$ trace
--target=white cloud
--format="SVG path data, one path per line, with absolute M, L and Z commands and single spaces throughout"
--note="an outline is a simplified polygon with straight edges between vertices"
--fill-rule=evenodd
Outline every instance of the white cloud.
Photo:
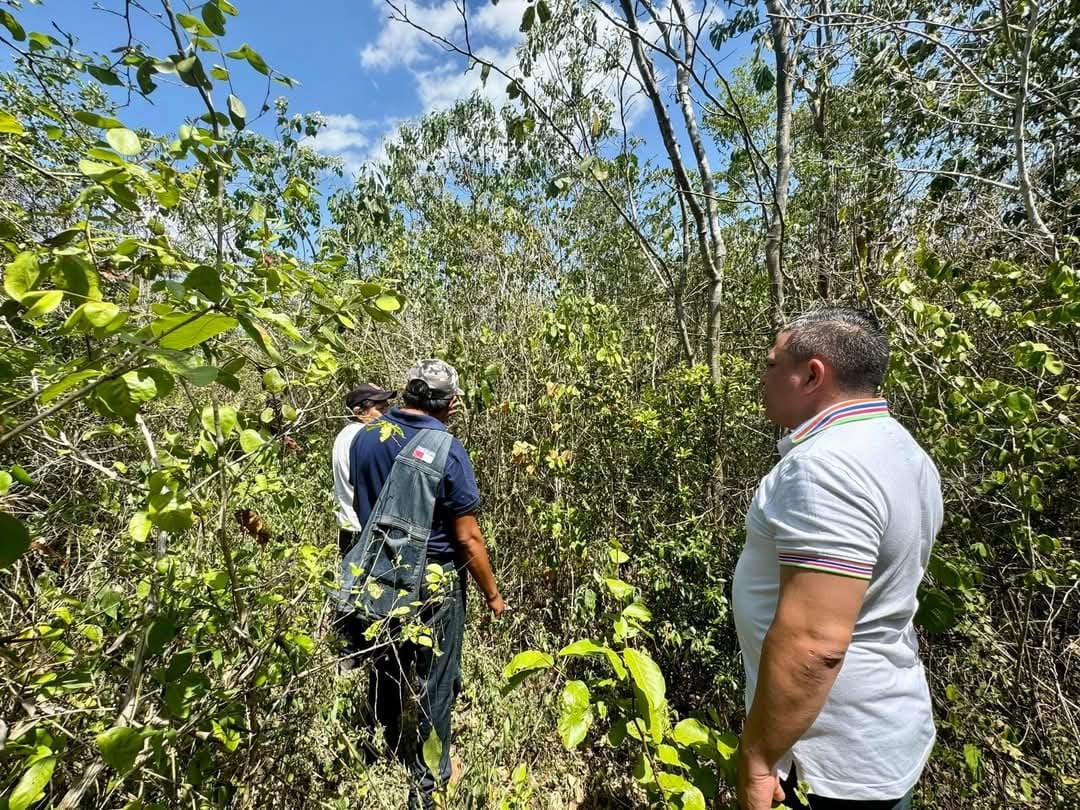
M 361 149 L 367 146 L 371 139 L 364 133 L 369 131 L 375 126 L 374 122 L 365 122 L 351 114 L 324 114 L 326 124 L 314 138 L 305 139 L 306 143 L 321 153 L 334 154 L 349 150 Z
M 502 0 L 496 5 L 486 4 L 481 6 L 480 10 L 470 16 L 470 27 L 479 32 L 489 34 L 493 37 L 503 41 L 512 41 L 516 43 L 521 37 L 520 26 L 525 9 L 528 5 L 528 0 Z
M 411 67 L 430 55 L 434 44 L 427 32 L 450 39 L 462 28 L 462 16 L 452 0 L 445 0 L 435 5 L 411 4 L 407 7 L 408 18 L 426 31 L 421 31 L 412 25 L 385 17 L 376 40 L 362 49 L 360 55 L 361 63 L 364 67 L 385 70 L 398 67 Z M 387 8 L 380 2 L 377 7 Z
M 343 160 L 347 176 L 354 177 L 364 165 L 381 146 L 381 138 L 388 125 L 387 121 L 364 121 L 352 114 L 321 114 L 326 124 L 314 137 L 304 138 L 303 143 L 321 154 L 339 157 Z

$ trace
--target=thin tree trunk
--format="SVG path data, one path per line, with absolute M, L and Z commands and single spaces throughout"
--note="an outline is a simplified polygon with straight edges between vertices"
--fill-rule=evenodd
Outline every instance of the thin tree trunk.
M 640 74 L 643 87 L 652 105 L 657 124 L 675 177 L 677 192 L 693 218 L 700 251 L 710 276 L 714 275 L 714 258 L 703 210 L 693 191 L 672 122 L 658 88 L 653 63 L 646 53 L 642 41 L 634 6 L 634 0 L 620 0 L 620 6 L 630 33 L 632 53 Z M 714 362 L 713 331 L 712 303 L 710 299 L 710 324 L 707 351 L 714 377 L 716 373 Z
M 766 0 L 766 6 L 770 20 L 772 43 L 775 58 L 776 88 L 776 137 L 775 156 L 776 162 L 775 183 L 766 239 L 765 256 L 771 296 L 771 318 L 773 326 L 778 329 L 785 320 L 784 260 L 783 254 L 785 222 L 791 164 L 791 136 L 793 92 L 794 88 L 793 57 L 789 33 L 789 24 L 779 0 Z
M 1018 56 L 1018 69 L 1019 73 L 1014 102 L 1013 129 L 1015 157 L 1017 172 L 1017 182 L 1023 201 L 1029 225 L 1044 238 L 1053 242 L 1055 237 L 1042 218 L 1037 204 L 1028 169 L 1026 153 L 1026 111 L 1030 66 L 1030 55 L 1040 10 L 1039 0 L 1032 0 L 1029 4 L 1027 24 L 1022 49 Z M 1008 20 L 1003 20 L 1004 25 L 1008 26 Z
M 711 376 L 714 382 L 720 382 L 720 369 L 719 356 L 721 352 L 720 330 L 721 324 L 720 314 L 723 302 L 723 269 L 726 258 L 726 245 L 720 228 L 719 215 L 716 204 L 716 188 L 694 108 L 689 86 L 690 71 L 693 67 L 697 41 L 689 28 L 683 0 L 674 0 L 673 4 L 681 24 L 684 53 L 682 63 L 677 66 L 676 77 L 678 97 L 688 135 L 696 160 L 703 194 L 705 219 L 710 249 L 706 256 L 706 268 L 708 272 L 709 289 L 707 353 Z M 672 48 L 670 39 L 665 38 L 668 48 Z
M 838 238 L 838 220 L 835 196 L 835 169 L 833 165 L 831 146 L 827 138 L 827 122 L 829 87 L 829 74 L 827 55 L 831 52 L 832 38 L 830 22 L 831 12 L 830 0 L 822 0 L 822 22 L 815 29 L 819 65 L 812 100 L 813 122 L 814 130 L 818 139 L 819 153 L 825 172 L 825 183 L 816 232 L 818 258 L 817 275 L 817 291 L 820 299 L 827 300 L 830 296 L 832 263 L 831 252 Z

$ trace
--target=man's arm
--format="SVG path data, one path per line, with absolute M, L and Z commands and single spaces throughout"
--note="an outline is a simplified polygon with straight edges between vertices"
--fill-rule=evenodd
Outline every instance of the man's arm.
M 490 564 L 485 541 L 477 520 L 473 512 L 454 518 L 454 529 L 456 537 L 463 550 L 467 568 L 476 584 L 484 594 L 488 606 L 497 617 L 501 615 L 505 607 L 503 599 L 499 592 Z
M 739 797 L 743 810 L 765 810 L 782 797 L 773 770 L 779 760 L 808 729 L 822 708 L 843 663 L 868 584 L 866 580 L 781 565 L 780 570 L 780 592 L 774 620 L 765 636 L 755 694 L 745 726 L 740 749 Z

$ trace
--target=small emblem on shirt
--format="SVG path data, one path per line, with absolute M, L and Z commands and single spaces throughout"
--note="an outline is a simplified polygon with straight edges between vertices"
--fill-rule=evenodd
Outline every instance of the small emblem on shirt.
M 435 453 L 429 449 L 419 446 L 414 449 L 412 456 L 417 459 L 425 463 L 430 464 L 435 460 Z

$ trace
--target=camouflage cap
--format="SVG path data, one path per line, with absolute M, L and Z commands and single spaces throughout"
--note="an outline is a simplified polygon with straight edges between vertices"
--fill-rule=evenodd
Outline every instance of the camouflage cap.
M 406 381 L 423 380 L 431 391 L 441 393 L 445 395 L 463 395 L 463 391 L 459 386 L 458 373 L 451 365 L 439 359 L 435 358 L 420 361 L 408 371 Z

